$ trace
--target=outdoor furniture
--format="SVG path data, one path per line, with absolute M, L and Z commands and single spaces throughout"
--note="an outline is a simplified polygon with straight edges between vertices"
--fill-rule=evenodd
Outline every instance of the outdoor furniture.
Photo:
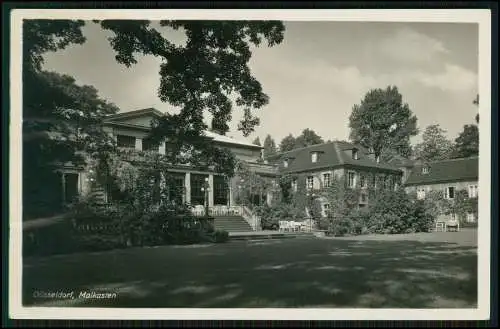
M 446 230 L 446 226 L 444 221 L 436 221 L 436 226 L 435 231 L 438 232 L 440 231 L 445 232 Z
M 454 219 L 447 221 L 445 224 L 445 231 L 448 231 L 449 228 L 453 228 L 457 233 L 459 231 L 460 227 L 459 221 L 455 219 Z

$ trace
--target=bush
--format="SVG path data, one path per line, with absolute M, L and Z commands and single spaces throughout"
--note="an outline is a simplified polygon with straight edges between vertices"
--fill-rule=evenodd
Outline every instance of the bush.
M 352 234 L 353 230 L 353 222 L 348 218 L 340 218 L 333 221 L 332 224 L 329 229 L 328 233 L 329 235 L 333 235 L 339 237 L 344 236 L 348 234 Z
M 214 242 L 217 243 L 224 243 L 228 241 L 229 239 L 229 234 L 227 231 L 221 230 L 216 230 L 214 233 Z

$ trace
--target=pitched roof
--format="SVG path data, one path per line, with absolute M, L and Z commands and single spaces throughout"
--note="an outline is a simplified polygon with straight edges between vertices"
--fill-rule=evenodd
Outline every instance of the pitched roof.
M 476 155 L 476 157 L 463 158 L 429 162 L 415 165 L 410 174 L 405 184 L 408 185 L 418 185 L 433 184 L 458 181 L 473 181 L 478 179 L 478 167 L 479 159 Z M 429 167 L 429 173 L 423 173 L 422 169 L 425 165 Z
M 107 116 L 104 123 L 119 125 L 131 128 L 142 129 L 140 130 L 148 129 L 147 127 L 140 125 L 126 123 L 126 120 L 139 117 L 148 116 L 159 117 L 163 115 L 162 112 L 154 108 L 147 108 L 143 109 L 120 113 L 115 114 Z M 238 140 L 234 138 L 216 133 L 208 130 L 204 132 L 207 137 L 218 143 L 227 144 L 246 147 L 247 148 L 262 149 L 263 147 L 254 144 L 246 141 Z
M 410 159 L 397 155 L 393 157 L 387 162 L 395 166 L 402 167 L 412 167 L 417 164 L 417 161 L 415 160 Z
M 369 154 L 367 149 L 359 145 L 342 141 L 336 141 L 328 143 L 313 145 L 278 154 L 268 159 L 271 162 L 277 163 L 281 172 L 299 172 L 332 167 L 347 165 L 375 168 L 395 171 L 399 171 L 398 168 L 387 163 L 377 163 Z M 317 162 L 313 163 L 311 160 L 311 152 L 320 152 Z M 350 151 L 355 148 L 358 149 L 358 159 L 353 159 Z M 283 163 L 288 157 L 289 163 L 286 169 Z

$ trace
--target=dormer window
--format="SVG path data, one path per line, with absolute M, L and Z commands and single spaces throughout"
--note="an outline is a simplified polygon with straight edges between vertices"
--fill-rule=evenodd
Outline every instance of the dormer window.
M 318 152 L 312 152 L 311 155 L 311 159 L 312 163 L 316 163 L 318 160 Z
M 424 166 L 422 169 L 422 174 L 428 174 L 430 170 L 429 166 Z
M 358 160 L 359 156 L 358 153 L 358 149 L 353 149 L 352 152 L 352 159 L 357 160 Z

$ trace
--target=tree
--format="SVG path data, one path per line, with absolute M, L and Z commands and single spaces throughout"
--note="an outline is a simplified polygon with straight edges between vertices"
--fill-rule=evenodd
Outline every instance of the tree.
M 268 134 L 265 138 L 263 148 L 264 146 L 264 157 L 266 158 L 275 155 L 277 152 L 277 150 L 275 142 L 273 138 Z
M 289 134 L 289 135 L 283 138 L 280 144 L 279 148 L 280 152 L 285 152 L 293 150 L 295 147 L 296 141 L 292 134 Z
M 410 137 L 418 134 L 417 124 L 417 117 L 414 116 L 407 103 L 403 103 L 402 96 L 399 92 L 396 86 L 389 86 L 385 89 L 372 89 L 365 95 L 360 104 L 354 105 L 349 119 L 350 135 L 350 140 L 355 143 L 358 143 L 367 148 L 373 148 L 376 156 L 380 156 L 385 160 L 390 157 L 391 149 L 397 154 L 408 157 L 411 153 Z
M 323 139 L 312 130 L 307 128 L 302 131 L 301 135 L 296 138 L 295 143 L 295 148 L 298 148 L 305 147 L 317 144 L 321 144 L 324 143 Z
M 231 119 L 233 104 L 228 95 L 236 96 L 235 104 L 243 109 L 244 115 L 237 128 L 247 137 L 259 123 L 259 119 L 253 116 L 252 110 L 259 109 L 268 103 L 268 96 L 263 92 L 260 84 L 251 74 L 248 64 L 251 56 L 250 45 L 260 45 L 264 39 L 269 47 L 278 44 L 283 40 L 284 24 L 274 21 L 160 21 L 160 26 L 184 31 L 188 41 L 182 45 L 176 45 L 165 38 L 148 20 L 106 20 L 93 22 L 113 34 L 108 40 L 116 55 L 117 62 L 129 67 L 137 62 L 136 55 L 149 55 L 161 58 L 159 99 L 181 108 L 180 114 L 166 114 L 155 123 L 150 138 L 157 143 L 168 140 L 172 147 L 169 160 L 177 164 L 180 154 L 190 154 L 193 165 L 202 164 L 229 173 L 234 166 L 234 160 L 227 150 L 216 149 L 202 134 L 208 128 L 203 121 L 203 113 L 208 110 L 213 116 L 212 126 L 223 134 L 229 130 L 227 122 Z M 82 122 L 81 117 L 96 119 L 119 110 L 111 104 L 98 100 L 96 90 L 89 86 L 77 87 L 71 77 L 42 72 L 43 56 L 46 52 L 61 50 L 72 44 L 83 44 L 86 40 L 82 33 L 82 28 L 86 23 L 80 20 L 24 20 L 23 25 L 23 107 L 24 133 L 33 142 L 24 149 L 26 157 L 25 162 L 34 159 L 45 165 L 57 162 L 65 162 L 78 154 L 77 150 L 64 134 L 72 130 L 60 123 L 71 122 Z M 37 143 L 33 136 L 46 136 L 40 132 L 56 130 L 62 141 Z M 105 139 L 105 134 L 96 134 Z M 98 127 L 94 123 L 87 127 Z
M 231 118 L 233 103 L 228 96 L 236 96 L 235 104 L 243 109 L 244 115 L 238 127 L 246 137 L 260 121 L 252 115 L 252 110 L 258 109 L 267 104 L 269 98 L 262 90 L 260 83 L 252 76 L 248 65 L 251 55 L 250 44 L 258 46 L 265 40 L 268 46 L 279 44 L 283 39 L 284 25 L 279 21 L 159 21 L 160 27 L 167 27 L 184 31 L 188 41 L 182 45 L 177 45 L 166 39 L 148 20 L 104 20 L 93 22 L 100 25 L 102 29 L 110 31 L 112 35 L 109 39 L 111 46 L 116 53 L 116 61 L 129 67 L 137 62 L 136 54 L 151 55 L 163 59 L 160 69 L 160 87 L 157 94 L 161 100 L 181 108 L 180 114 L 166 115 L 156 123 L 151 136 L 154 141 L 160 142 L 167 139 L 172 130 L 182 130 L 181 135 L 188 138 L 194 147 L 205 146 L 199 141 L 203 131 L 207 128 L 203 120 L 203 113 L 208 110 L 213 116 L 213 125 L 224 134 L 229 129 L 227 123 Z M 81 44 L 85 42 L 81 29 L 86 22 L 66 20 L 26 20 L 23 27 L 24 63 L 30 67 L 40 69 L 43 62 L 43 54 L 48 51 L 55 51 L 63 48 L 70 44 Z M 180 146 L 175 150 L 180 152 Z
M 433 125 L 429 125 L 425 130 L 423 134 L 423 141 L 415 146 L 415 155 L 420 158 L 427 161 L 434 161 L 447 159 L 451 158 L 451 154 L 453 150 L 453 143 L 445 137 L 446 130 L 440 128 L 439 124 L 435 124 Z
M 454 152 L 453 156 L 456 158 L 475 156 L 479 155 L 479 133 L 478 126 L 473 124 L 465 125 L 463 130 L 455 140 Z
M 253 143 L 254 145 L 261 146 L 261 143 L 259 137 L 256 137 L 252 143 Z

